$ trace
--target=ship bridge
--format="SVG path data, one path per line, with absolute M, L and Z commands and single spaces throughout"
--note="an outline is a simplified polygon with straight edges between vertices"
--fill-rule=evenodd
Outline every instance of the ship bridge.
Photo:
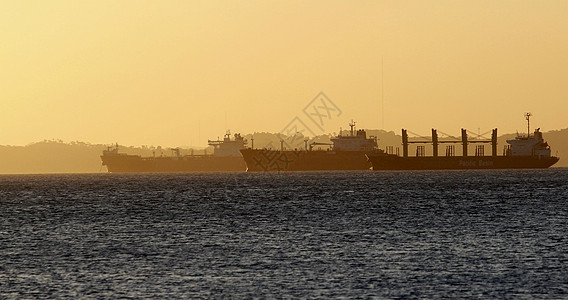
M 213 146 L 214 148 L 213 156 L 220 157 L 242 157 L 240 150 L 245 148 L 247 141 L 238 133 L 234 134 L 234 138 L 232 141 L 230 137 L 231 136 L 229 130 L 227 132 L 222 140 L 208 140 L 208 145 Z
M 357 151 L 372 152 L 377 149 L 377 141 L 375 137 L 367 138 L 365 130 L 355 130 L 355 122 L 352 121 L 349 125 L 350 125 L 350 134 L 347 136 L 342 136 L 340 130 L 340 134 L 336 138 L 332 138 L 331 140 L 333 144 L 333 150 L 338 151 Z

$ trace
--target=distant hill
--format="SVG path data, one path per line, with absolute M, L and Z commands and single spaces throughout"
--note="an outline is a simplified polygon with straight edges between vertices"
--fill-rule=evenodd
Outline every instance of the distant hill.
M 107 172 L 106 168 L 102 166 L 100 158 L 103 150 L 107 149 L 108 145 L 92 144 L 81 142 L 72 142 L 68 143 L 58 140 L 36 142 L 26 146 L 0 146 L 0 174 L 26 174 L 49 173 L 90 173 Z M 267 132 L 261 132 L 245 135 L 250 147 L 254 141 L 254 148 L 266 148 L 279 149 L 281 140 L 285 141 L 284 148 L 293 148 L 304 149 L 304 136 L 289 137 Z M 560 130 L 556 130 L 543 133 L 545 139 L 551 146 L 553 154 L 562 158 L 554 167 L 568 167 L 568 128 Z M 169 156 L 173 154 L 171 149 L 158 146 L 142 146 L 138 147 L 128 146 L 119 146 L 119 152 L 147 156 Z M 380 148 L 384 150 L 385 146 L 401 147 L 401 136 L 391 131 L 377 130 L 367 130 L 367 136 L 377 136 Z M 196 149 L 180 148 L 180 155 L 212 153 L 212 147 L 204 149 Z M 508 139 L 513 139 L 516 134 L 506 134 L 498 137 L 498 154 L 502 155 L 502 149 Z M 309 140 L 321 143 L 329 143 L 332 135 L 323 135 Z M 489 144 L 484 151 L 488 156 L 491 152 Z M 426 154 L 431 155 L 431 147 L 426 146 Z M 444 149 L 440 146 L 440 154 L 444 154 Z M 410 152 L 412 156 L 414 150 L 411 145 Z M 347 135 L 347 130 L 341 133 Z M 456 145 L 457 150 L 460 145 Z M 323 148 L 327 146 L 317 146 Z
M 101 145 L 91 145 L 79 142 L 68 143 L 64 143 L 60 141 L 44 141 L 24 146 L 0 146 L 0 173 L 6 174 L 15 173 L 63 173 L 86 172 L 98 172 L 100 168 L 100 163 L 95 162 L 97 157 L 105 147 Z

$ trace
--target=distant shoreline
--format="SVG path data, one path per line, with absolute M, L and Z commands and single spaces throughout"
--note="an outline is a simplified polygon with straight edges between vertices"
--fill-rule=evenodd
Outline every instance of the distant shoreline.
M 64 142 L 60 140 L 46 140 L 21 146 L 0 145 L 0 174 L 94 174 L 106 172 L 106 168 L 101 165 L 100 154 L 111 145 L 93 144 L 85 142 Z M 544 138 L 551 147 L 553 155 L 560 157 L 560 161 L 553 167 L 557 168 L 568 167 L 568 128 L 566 129 L 543 132 Z M 171 148 L 156 146 L 126 146 L 120 145 L 120 152 L 144 156 L 160 155 L 169 156 L 173 155 Z M 275 149 L 280 143 L 280 134 L 262 132 L 244 135 L 249 142 L 247 146 L 251 147 L 251 139 L 254 134 L 254 144 L 255 148 L 271 147 Z M 379 149 L 387 146 L 400 147 L 401 136 L 391 131 L 387 132 L 382 130 L 367 130 L 368 136 L 378 136 Z M 505 140 L 514 138 L 516 134 L 509 134 L 499 135 L 498 141 L 499 149 L 505 145 Z M 188 155 L 192 154 L 192 149 L 179 147 L 181 155 Z M 321 135 L 314 139 L 322 142 L 329 141 L 329 135 Z M 193 148 L 193 154 L 203 154 L 204 149 Z M 210 147 L 205 149 L 209 153 L 213 153 Z M 426 151 L 432 151 L 426 145 Z M 497 152 L 501 155 L 501 151 Z

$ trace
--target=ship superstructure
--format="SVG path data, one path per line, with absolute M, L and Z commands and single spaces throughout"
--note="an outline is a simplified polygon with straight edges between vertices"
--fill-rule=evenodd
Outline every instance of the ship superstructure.
M 229 130 L 227 132 L 222 140 L 208 140 L 208 145 L 213 146 L 213 157 L 242 157 L 240 150 L 246 148 L 247 141 L 238 133 L 234 134 L 234 138 L 235 139 L 231 140 L 231 136 Z
M 330 139 L 332 143 L 323 143 L 313 142 L 308 144 L 306 139 L 304 149 L 285 149 L 282 140 L 280 150 L 266 149 L 255 149 L 249 148 L 241 150 L 243 156 L 247 165 L 247 171 L 291 171 L 322 170 L 366 170 L 370 169 L 371 165 L 366 159 L 365 154 L 379 153 L 376 137 L 367 137 L 365 130 L 355 130 L 355 123 L 351 121 L 349 135 L 340 135 Z M 325 150 L 318 149 L 314 150 L 314 146 L 327 146 Z
M 174 156 L 159 156 L 143 157 L 139 155 L 132 155 L 118 152 L 118 145 L 105 150 L 101 156 L 102 164 L 106 166 L 109 172 L 116 173 L 139 172 L 191 172 L 224 171 L 246 171 L 246 166 L 241 154 L 240 150 L 245 148 L 247 141 L 237 132 L 232 140 L 229 132 L 227 132 L 222 140 L 209 140 L 208 144 L 213 147 L 213 154 L 209 155 L 180 155 L 180 148 L 172 149 Z
M 539 127 L 531 136 L 530 131 L 530 118 L 532 114 L 526 112 L 527 128 L 527 135 L 518 135 L 515 139 L 507 140 L 508 145 L 504 147 L 502 156 L 497 156 L 497 129 L 492 130 L 491 139 L 469 139 L 466 129 L 462 129 L 462 140 L 442 140 L 438 138 L 437 130 L 432 129 L 432 141 L 410 141 L 407 130 L 402 129 L 402 140 L 403 152 L 402 156 L 388 152 L 380 155 L 374 154 L 366 155 L 373 166 L 373 170 L 418 170 L 441 169 L 496 169 L 519 168 L 547 168 L 555 164 L 560 158 L 552 156 L 550 147 L 544 140 Z M 460 142 L 462 146 L 462 156 L 455 156 L 454 144 L 446 147 L 446 156 L 438 156 L 438 146 L 443 143 L 455 144 Z M 409 144 L 432 144 L 432 156 L 425 156 L 424 146 L 417 146 L 416 151 L 416 156 L 409 156 L 408 150 Z M 491 143 L 491 156 L 485 156 L 483 143 Z M 475 151 L 475 156 L 468 155 L 468 144 L 477 144 Z
M 330 139 L 332 143 L 332 151 L 345 151 L 358 152 L 356 151 L 371 152 L 376 151 L 378 147 L 376 137 L 367 138 L 365 130 L 360 129 L 355 131 L 355 123 L 351 121 L 350 126 L 350 134 L 346 136 L 340 134 L 334 138 Z

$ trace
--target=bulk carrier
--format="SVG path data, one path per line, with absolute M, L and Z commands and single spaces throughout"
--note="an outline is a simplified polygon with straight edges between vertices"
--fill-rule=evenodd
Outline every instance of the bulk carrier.
M 555 164 L 560 158 L 551 155 L 551 150 L 549 146 L 544 140 L 539 128 L 535 130 L 533 135 L 530 134 L 530 113 L 526 113 L 527 127 L 527 135 L 518 135 L 515 139 L 507 140 L 508 144 L 504 148 L 502 157 L 497 155 L 497 129 L 492 130 L 491 140 L 475 139 L 469 139 L 466 129 L 461 129 L 462 135 L 461 140 L 439 140 L 437 130 L 432 129 L 432 141 L 409 141 L 407 130 L 402 129 L 402 137 L 403 155 L 393 154 L 391 150 L 381 154 L 367 154 L 368 159 L 372 165 L 372 170 L 425 170 L 448 169 L 524 169 L 547 168 Z M 438 156 L 438 146 L 442 143 L 462 143 L 462 156 L 455 156 L 454 145 L 446 146 L 446 156 Z M 422 143 L 432 144 L 433 156 L 425 156 L 425 146 L 418 146 L 414 157 L 409 156 L 408 151 L 409 144 Z M 476 147 L 475 156 L 468 156 L 468 145 L 474 143 L 482 144 Z M 490 143 L 492 150 L 491 156 L 485 156 L 483 143 Z
M 175 156 L 143 157 L 139 155 L 131 155 L 118 152 L 118 145 L 114 148 L 103 151 L 103 155 L 101 155 L 102 163 L 112 173 L 149 172 L 191 172 L 224 171 L 246 171 L 246 165 L 239 151 L 245 147 L 247 141 L 239 134 L 235 134 L 233 139 L 229 138 L 231 133 L 227 132 L 222 140 L 208 140 L 208 144 L 213 147 L 213 155 L 180 155 L 179 149 L 173 149 Z
M 242 154 L 247 166 L 247 171 L 307 171 L 330 170 L 370 170 L 371 164 L 366 158 L 365 154 L 381 153 L 382 151 L 378 150 L 376 137 L 371 137 L 367 138 L 365 130 L 355 130 L 355 123 L 351 121 L 349 135 L 339 135 L 331 139 L 331 143 L 318 143 L 314 142 L 308 145 L 307 140 L 305 140 L 305 146 L 303 150 L 288 150 L 284 148 L 282 140 L 280 150 L 264 149 L 257 149 L 249 148 L 241 150 Z M 328 146 L 328 150 L 313 150 L 314 146 Z

